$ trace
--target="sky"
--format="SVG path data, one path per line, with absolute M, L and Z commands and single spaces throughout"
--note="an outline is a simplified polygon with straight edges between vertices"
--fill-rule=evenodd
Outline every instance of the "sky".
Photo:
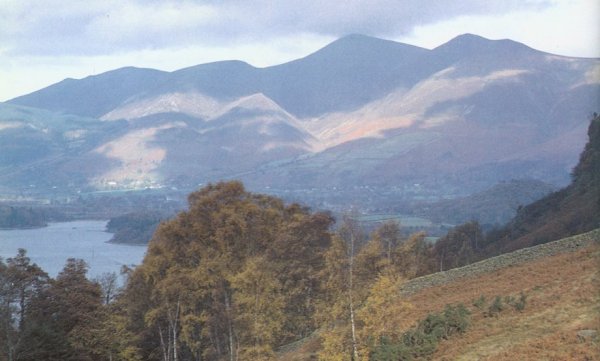
M 600 0 L 300 0 L 43 0 L 0 0 L 0 102 L 43 88 L 66 78 L 81 78 L 126 66 L 146 67 L 170 71 L 207 62 L 236 59 L 261 67 L 279 64 L 308 55 L 340 37 L 358 33 L 406 43 L 432 49 L 461 34 L 472 33 L 491 39 L 511 39 L 553 54 L 582 57 L 600 57 Z

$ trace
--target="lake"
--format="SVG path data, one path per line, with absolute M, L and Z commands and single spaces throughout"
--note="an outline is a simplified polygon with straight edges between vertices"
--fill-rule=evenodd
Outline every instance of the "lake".
M 67 258 L 77 258 L 85 260 L 89 266 L 88 278 L 93 278 L 107 272 L 116 272 L 118 275 L 122 265 L 136 265 L 141 263 L 147 247 L 106 243 L 112 238 L 112 233 L 105 232 L 106 221 L 83 220 L 79 221 L 51 223 L 45 228 L 18 230 L 0 230 L 0 256 L 4 261 L 8 258 L 16 255 L 19 248 L 27 249 L 27 256 L 31 258 L 32 262 L 36 263 L 53 278 L 62 270 Z

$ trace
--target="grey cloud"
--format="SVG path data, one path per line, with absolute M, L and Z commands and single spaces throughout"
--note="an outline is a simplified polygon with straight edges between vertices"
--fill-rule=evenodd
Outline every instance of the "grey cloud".
M 436 22 L 462 15 L 485 14 L 499 14 L 521 9 L 534 7 L 547 6 L 549 2 L 514 0 L 495 1 L 469 0 L 452 1 L 444 0 L 431 0 L 427 1 L 419 0 L 384 0 L 364 1 L 351 0 L 347 1 L 334 1 L 325 3 L 321 1 L 304 1 L 292 6 L 279 3 L 269 21 L 275 28 L 287 32 L 302 31 L 306 29 L 320 34 L 337 36 L 355 32 L 366 33 L 372 35 L 401 35 L 410 31 L 414 26 Z M 267 7 L 270 1 L 260 1 Z
M 522 9 L 541 8 L 551 5 L 550 1 L 534 0 L 512 0 L 496 1 L 474 0 L 414 0 L 280 1 L 265 0 L 249 1 L 143 1 L 139 0 L 73 1 L 50 0 L 42 2 L 32 0 L 10 1 L 0 11 L 0 40 L 4 45 L 4 51 L 9 54 L 32 55 L 55 55 L 106 54 L 152 48 L 164 48 L 197 45 L 224 45 L 252 40 L 267 41 L 271 38 L 291 36 L 298 34 L 314 34 L 335 37 L 355 33 L 386 37 L 399 36 L 409 33 L 415 26 L 433 23 L 464 15 L 489 14 L 503 14 Z

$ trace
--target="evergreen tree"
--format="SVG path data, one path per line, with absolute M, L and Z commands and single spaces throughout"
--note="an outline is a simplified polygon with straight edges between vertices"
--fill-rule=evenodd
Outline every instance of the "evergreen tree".
M 94 360 L 105 355 L 103 346 L 98 343 L 97 335 L 101 333 L 104 316 L 102 309 L 102 297 L 100 286 L 86 278 L 87 266 L 83 260 L 68 259 L 66 264 L 55 280 L 51 281 L 48 287 L 37 293 L 32 301 L 31 310 L 26 319 L 27 326 L 23 342 L 19 350 L 20 354 L 19 360 Z
M 47 287 L 49 280 L 48 275 L 39 267 L 31 262 L 24 249 L 19 249 L 15 257 L 7 259 L 6 265 L 0 264 L 0 281 L 0 325 L 4 347 L 2 351 L 8 361 L 20 359 L 20 353 L 26 346 L 25 336 L 29 327 L 28 320 L 32 310 L 35 297 Z

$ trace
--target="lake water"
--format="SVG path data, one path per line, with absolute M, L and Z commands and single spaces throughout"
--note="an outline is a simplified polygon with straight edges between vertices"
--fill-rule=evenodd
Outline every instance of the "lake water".
M 19 248 L 27 249 L 27 256 L 51 276 L 55 277 L 62 269 L 68 258 L 77 258 L 85 260 L 89 266 L 88 278 L 93 278 L 107 272 L 116 272 L 118 275 L 122 265 L 136 265 L 141 263 L 147 246 L 135 246 L 106 243 L 112 238 L 112 234 L 104 231 L 107 221 L 94 221 L 86 220 L 81 221 L 50 223 L 48 227 L 35 229 L 19 230 L 0 230 L 0 257 L 5 260 L 16 255 Z

